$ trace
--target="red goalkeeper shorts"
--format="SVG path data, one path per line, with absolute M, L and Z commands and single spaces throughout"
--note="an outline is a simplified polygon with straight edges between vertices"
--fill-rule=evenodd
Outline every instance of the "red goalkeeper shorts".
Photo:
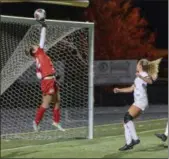
M 43 79 L 41 82 L 41 90 L 44 95 L 52 95 L 57 93 L 58 90 L 59 92 L 59 87 L 56 81 L 56 79 Z

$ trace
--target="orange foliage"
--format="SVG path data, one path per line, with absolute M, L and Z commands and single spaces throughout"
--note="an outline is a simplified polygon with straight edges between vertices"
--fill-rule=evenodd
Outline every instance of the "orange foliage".
M 130 59 L 149 58 L 153 58 L 155 54 L 154 50 L 155 34 L 151 32 L 148 28 L 148 23 L 145 19 L 140 16 L 140 8 L 134 8 L 130 0 L 92 0 L 92 5 L 87 10 L 85 16 L 88 21 L 95 22 L 95 59 L 107 60 L 114 59 Z

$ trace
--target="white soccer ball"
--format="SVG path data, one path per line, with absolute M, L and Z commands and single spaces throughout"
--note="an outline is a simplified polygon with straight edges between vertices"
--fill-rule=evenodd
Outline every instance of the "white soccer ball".
M 40 21 L 41 20 L 45 20 L 46 16 L 46 11 L 43 9 L 37 9 L 36 11 L 35 9 L 34 16 L 35 19 Z

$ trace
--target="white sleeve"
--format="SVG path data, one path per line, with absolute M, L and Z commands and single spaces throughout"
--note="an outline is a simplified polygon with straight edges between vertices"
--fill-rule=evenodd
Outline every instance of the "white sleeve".
M 40 40 L 40 45 L 39 43 L 40 48 L 42 48 L 43 50 L 46 39 L 46 27 L 42 27 L 41 31 Z

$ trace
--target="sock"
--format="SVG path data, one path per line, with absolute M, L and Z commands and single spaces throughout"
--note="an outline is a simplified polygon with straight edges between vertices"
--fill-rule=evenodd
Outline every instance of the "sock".
M 60 109 L 55 107 L 53 110 L 53 121 L 57 123 L 61 122 L 60 121 Z
M 129 121 L 127 124 L 128 128 L 129 128 L 132 139 L 137 140 L 138 140 L 138 136 L 137 136 L 135 127 L 133 121 Z
M 125 123 L 124 126 L 125 134 L 126 144 L 129 145 L 132 141 L 131 135 L 128 127 Z
M 168 122 L 166 128 L 164 135 L 165 133 L 165 136 L 169 137 L 168 136 Z
M 42 119 L 44 114 L 46 110 L 47 109 L 41 106 L 37 109 L 37 110 L 36 114 L 35 119 L 36 124 L 38 125 Z

